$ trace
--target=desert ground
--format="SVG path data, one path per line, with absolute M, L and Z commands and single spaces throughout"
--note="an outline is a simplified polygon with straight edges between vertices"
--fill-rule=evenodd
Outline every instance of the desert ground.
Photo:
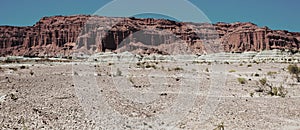
M 127 129 L 226 129 L 300 129 L 300 84 L 287 70 L 289 63 L 273 63 L 269 62 L 263 63 L 238 62 L 232 63 L 228 62 L 222 63 L 200 62 L 187 61 L 183 62 L 177 61 L 172 62 L 164 61 L 141 61 L 132 63 L 112 62 L 39 62 L 17 63 L 2 63 L 0 71 L 0 129 Z

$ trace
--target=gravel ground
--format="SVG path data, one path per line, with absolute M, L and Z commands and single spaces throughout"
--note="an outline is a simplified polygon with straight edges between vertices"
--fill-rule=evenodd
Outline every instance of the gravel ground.
M 2 64 L 0 71 L 0 129 L 213 129 L 217 128 L 234 129 L 300 129 L 300 85 L 286 70 L 288 64 L 270 63 L 242 63 L 218 64 L 183 62 L 144 62 L 132 64 L 120 63 L 77 63 L 73 65 L 69 63 L 9 64 Z M 259 81 L 265 77 L 267 81 L 266 85 L 262 85 Z M 271 91 L 270 86 L 276 88 L 277 92 Z M 245 82 L 240 83 L 237 78 Z

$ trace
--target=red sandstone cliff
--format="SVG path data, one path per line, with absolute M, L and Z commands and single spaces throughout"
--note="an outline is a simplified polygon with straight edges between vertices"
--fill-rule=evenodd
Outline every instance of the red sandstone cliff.
M 258 28 L 255 24 L 251 23 L 235 23 L 231 24 L 217 23 L 216 28 L 220 33 L 222 37 L 222 42 L 226 51 L 234 51 L 238 52 L 249 51 L 258 51 L 276 49 L 286 50 L 284 49 L 293 50 L 299 50 L 300 45 L 299 40 L 300 40 L 299 33 L 294 33 L 286 31 L 280 30 L 272 30 L 266 27 Z
M 294 33 L 286 31 L 276 30 L 272 30 L 266 27 L 261 28 L 251 23 L 234 23 L 230 24 L 224 23 L 219 23 L 212 25 L 208 24 L 186 23 L 177 22 L 166 20 L 147 19 L 127 18 L 114 18 L 95 16 L 77 15 L 79 16 L 64 16 L 44 17 L 33 26 L 27 27 L 0 26 L 0 56 L 14 55 L 37 56 L 64 56 L 69 55 L 73 52 L 80 51 L 96 52 L 108 50 L 115 50 L 123 44 L 136 43 L 142 43 L 148 46 L 156 46 L 160 44 L 170 44 L 179 40 L 187 43 L 192 48 L 194 53 L 201 53 L 205 52 L 207 48 L 202 44 L 209 44 L 218 49 L 229 52 L 257 51 L 275 49 L 280 49 L 299 50 L 300 46 L 300 33 Z M 160 52 L 160 50 L 155 51 Z

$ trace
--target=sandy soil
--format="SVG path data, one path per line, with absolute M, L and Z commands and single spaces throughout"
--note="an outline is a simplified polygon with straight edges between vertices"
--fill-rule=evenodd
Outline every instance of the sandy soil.
M 288 64 L 278 63 L 241 63 L 219 64 L 188 62 L 144 62 L 132 64 L 120 63 L 95 63 L 91 64 L 85 63 L 66 63 L 22 64 L 7 64 L 1 65 L 0 74 L 0 129 L 213 129 L 217 128 L 234 129 L 300 129 L 300 85 L 286 70 Z M 259 81 L 264 78 L 268 79 L 266 85 L 262 85 Z M 239 82 L 238 79 L 243 80 L 244 84 Z M 272 92 L 269 86 L 273 87 Z

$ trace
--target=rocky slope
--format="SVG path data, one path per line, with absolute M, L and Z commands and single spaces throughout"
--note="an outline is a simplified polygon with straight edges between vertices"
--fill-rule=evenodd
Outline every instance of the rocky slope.
M 272 30 L 266 27 L 259 27 L 252 23 L 217 23 L 213 25 L 205 23 L 188 23 L 159 19 L 116 18 L 84 15 L 78 15 L 76 16 L 62 16 L 44 17 L 33 26 L 25 27 L 0 26 L 0 56 L 16 55 L 27 56 L 67 56 L 75 52 L 91 53 L 109 50 L 125 49 L 131 51 L 139 48 L 140 52 L 169 54 L 172 49 L 177 48 L 177 50 L 182 50 L 177 44 L 183 45 L 187 45 L 188 49 L 183 51 L 188 51 L 192 53 L 204 53 L 208 51 L 219 52 L 217 51 L 233 52 L 256 51 L 277 49 L 286 50 L 299 50 L 300 46 L 300 33 L 295 33 L 279 30 Z M 171 44 L 177 43 L 175 46 Z

